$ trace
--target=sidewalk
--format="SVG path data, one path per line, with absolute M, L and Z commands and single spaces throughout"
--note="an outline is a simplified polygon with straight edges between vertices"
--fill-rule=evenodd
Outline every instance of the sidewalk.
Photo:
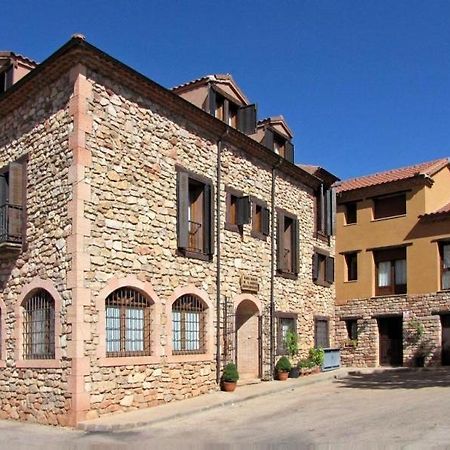
M 197 397 L 170 403 L 159 406 L 134 411 L 103 416 L 93 420 L 82 422 L 78 425 L 79 429 L 89 432 L 116 432 L 155 424 L 169 420 L 237 403 L 283 391 L 294 390 L 313 384 L 344 377 L 353 369 L 347 367 L 332 371 L 288 380 L 283 382 L 275 381 L 261 382 L 257 384 L 238 386 L 235 392 L 229 393 L 219 391 Z

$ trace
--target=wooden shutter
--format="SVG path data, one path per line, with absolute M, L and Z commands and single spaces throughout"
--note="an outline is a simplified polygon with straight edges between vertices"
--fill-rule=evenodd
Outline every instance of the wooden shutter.
M 285 218 L 282 213 L 278 213 L 277 222 L 277 269 L 282 272 L 286 270 L 284 255 L 284 226 Z
M 298 274 L 299 272 L 299 230 L 298 219 L 294 219 L 292 225 L 292 234 L 293 232 L 292 241 L 292 250 L 293 254 L 292 265 L 292 270 L 294 274 Z
M 245 197 L 241 197 L 237 198 L 237 225 L 241 225 L 250 223 L 251 217 L 251 204 L 250 197 L 248 196 L 243 196 Z
M 325 202 L 326 200 L 325 195 L 324 186 L 325 185 L 321 184 L 320 189 L 320 194 L 319 192 L 320 198 L 320 216 L 319 231 L 324 232 L 326 229 L 326 218 L 325 213 L 326 209 Z
M 9 190 L 8 194 L 9 214 L 9 222 L 8 231 L 11 236 L 21 236 L 22 232 L 22 218 L 24 202 L 24 164 L 17 162 L 9 164 Z
M 263 145 L 273 151 L 274 149 L 274 135 L 272 130 L 266 128 L 262 144 Z
M 209 113 L 214 116 L 215 116 L 216 106 L 216 93 L 212 86 L 210 86 L 209 89 L 208 95 Z
M 204 189 L 204 209 L 203 213 L 204 245 L 204 253 L 208 255 L 213 255 L 214 251 L 214 210 L 213 206 L 214 202 L 213 195 L 213 187 L 209 184 L 205 184 Z
M 334 258 L 332 257 L 327 256 L 326 259 L 326 272 L 325 277 L 326 275 L 326 281 L 329 283 L 333 283 L 334 281 Z
M 324 192 L 325 207 L 324 208 L 326 217 L 325 218 L 325 231 L 328 237 L 332 234 L 332 225 L 331 204 L 332 200 L 331 197 L 331 190 L 327 188 Z
M 285 143 L 285 159 L 293 163 L 294 161 L 294 147 L 292 143 L 290 141 L 286 140 Z
M 330 220 L 331 224 L 330 236 L 331 235 L 335 235 L 336 231 L 336 192 L 335 188 L 331 188 L 329 192 L 330 192 L 330 209 L 329 214 L 331 218 Z
M 0 174 L 0 207 L 2 207 L 7 203 L 8 195 L 8 184 L 6 180 L 6 174 L 2 174 L 1 176 Z
M 188 220 L 189 198 L 189 178 L 187 173 L 183 172 L 178 172 L 177 177 L 177 244 L 179 249 L 185 249 L 188 247 L 189 239 L 189 225 Z
M 319 271 L 319 257 L 317 253 L 315 252 L 312 257 L 312 277 L 313 281 L 316 281 L 318 279 Z
M 264 236 L 268 236 L 270 232 L 270 213 L 268 208 L 264 207 L 262 207 L 261 212 L 262 217 L 261 218 L 262 228 L 261 226 L 261 231 Z
M 6 71 L 5 76 L 5 84 L 4 88 L 5 90 L 9 88 L 13 85 L 13 66 L 12 66 Z
M 238 108 L 238 130 L 245 134 L 254 134 L 256 127 L 256 105 L 254 104 L 245 106 Z

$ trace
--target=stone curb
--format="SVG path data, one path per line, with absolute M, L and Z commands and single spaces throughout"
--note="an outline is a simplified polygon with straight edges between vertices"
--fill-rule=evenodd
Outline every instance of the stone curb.
M 302 379 L 294 385 L 288 383 L 288 385 L 273 388 L 267 391 L 247 395 L 241 398 L 226 400 L 203 406 L 195 407 L 189 410 L 178 412 L 163 417 L 150 419 L 131 423 L 109 424 L 95 424 L 87 422 L 82 422 L 76 427 L 88 433 L 107 433 L 121 432 L 142 427 L 156 424 L 170 420 L 176 419 L 211 410 L 235 404 L 285 391 L 298 389 L 302 387 L 327 381 L 339 378 L 348 374 L 351 369 L 341 369 L 338 371 L 332 371 L 323 373 L 317 377 L 313 377 L 306 379 Z

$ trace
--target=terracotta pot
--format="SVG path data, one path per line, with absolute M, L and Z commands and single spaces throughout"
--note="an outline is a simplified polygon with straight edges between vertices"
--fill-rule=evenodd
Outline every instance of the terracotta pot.
M 237 382 L 227 381 L 222 381 L 222 390 L 226 392 L 233 392 L 236 388 Z
M 289 373 L 290 372 L 277 372 L 277 377 L 279 381 L 284 381 L 288 379 Z

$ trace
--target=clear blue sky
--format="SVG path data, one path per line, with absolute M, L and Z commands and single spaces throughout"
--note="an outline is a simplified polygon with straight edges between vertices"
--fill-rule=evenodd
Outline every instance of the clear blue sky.
M 220 1 L 84 0 L 71 1 L 17 0 L 3 3 L 0 31 L 0 49 L 16 51 L 41 61 L 67 41 L 74 32 L 84 33 L 88 41 L 166 87 L 170 87 L 205 74 L 230 72 L 252 102 L 257 102 L 260 118 L 282 113 L 295 134 L 296 162 L 319 164 L 342 178 L 346 178 L 450 155 L 450 1 L 354 0 L 255 1 L 237 0 Z

